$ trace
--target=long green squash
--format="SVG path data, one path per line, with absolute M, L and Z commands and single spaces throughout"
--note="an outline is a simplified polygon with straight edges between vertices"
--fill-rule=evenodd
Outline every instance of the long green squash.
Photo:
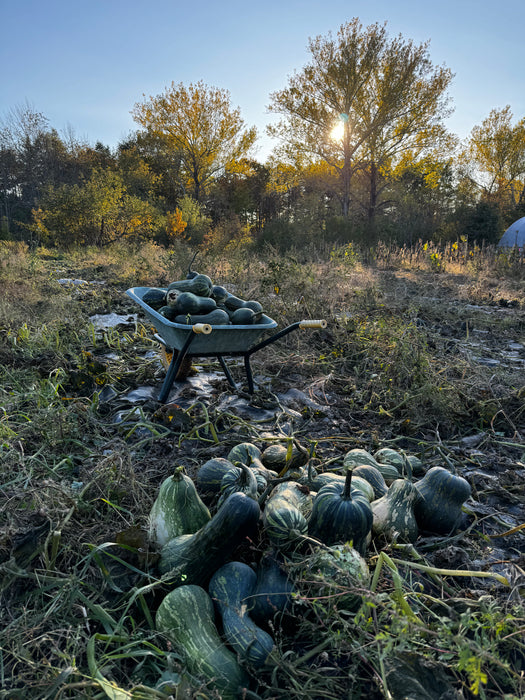
M 248 684 L 247 674 L 240 666 L 234 653 L 227 648 L 221 639 L 215 624 L 213 603 L 207 592 L 200 586 L 189 584 L 180 586 L 168 593 L 162 601 L 156 613 L 156 628 L 170 640 L 175 650 L 182 655 L 186 667 L 190 674 L 205 682 L 211 690 L 217 690 L 223 700 L 237 700 L 243 696 L 243 690 Z
M 246 563 L 234 561 L 227 563 L 218 569 L 212 577 L 209 586 L 209 593 L 221 616 L 223 624 L 223 633 L 226 641 L 235 652 L 245 661 L 256 668 L 263 667 L 274 647 L 274 641 L 269 634 L 257 626 L 248 613 L 246 600 L 252 593 L 256 585 L 257 575 Z
M 177 537 L 167 542 L 161 550 L 159 565 L 159 569 L 162 574 L 170 574 L 169 578 L 174 585 L 191 584 L 206 586 L 215 571 L 230 559 L 236 549 L 246 537 L 256 536 L 260 513 L 260 508 L 257 501 L 239 491 L 229 496 L 208 523 L 194 534 Z

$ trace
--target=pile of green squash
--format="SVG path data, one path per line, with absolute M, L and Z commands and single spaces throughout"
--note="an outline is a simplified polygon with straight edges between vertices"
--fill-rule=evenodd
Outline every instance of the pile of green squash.
M 242 443 L 232 448 L 227 456 L 211 458 L 200 466 L 193 481 L 179 466 L 161 485 L 149 516 L 149 540 L 159 553 L 159 570 L 170 590 L 163 598 L 156 613 L 156 625 L 183 657 L 187 674 L 218 691 L 223 699 L 242 697 L 242 689 L 249 687 L 251 674 L 276 659 L 273 635 L 276 614 L 285 614 L 301 584 L 301 575 L 309 580 L 336 581 L 349 592 L 340 599 L 346 610 L 356 610 L 363 600 L 356 590 L 366 590 L 370 580 L 366 556 L 372 538 L 414 543 L 421 532 L 445 535 L 454 532 L 461 522 L 463 503 L 471 496 L 468 481 L 437 465 L 425 471 L 420 461 L 384 447 L 373 455 L 361 448 L 346 452 L 339 471 L 319 474 L 308 464 L 308 452 L 296 444 L 268 446 L 263 452 L 253 443 Z M 257 564 L 244 562 L 239 553 L 249 542 L 265 553 Z
M 206 323 L 212 325 L 251 325 L 261 323 L 263 316 L 263 306 L 256 300 L 244 300 L 228 292 L 224 287 L 214 284 L 208 275 L 193 272 L 188 273 L 188 279 L 174 281 L 168 285 L 167 289 L 151 287 L 143 296 L 143 301 L 170 321 L 186 325 L 193 325 L 199 323 Z

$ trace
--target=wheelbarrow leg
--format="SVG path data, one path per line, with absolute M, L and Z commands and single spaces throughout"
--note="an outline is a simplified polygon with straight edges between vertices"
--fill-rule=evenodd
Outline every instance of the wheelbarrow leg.
M 253 377 L 250 364 L 250 354 L 244 354 L 244 362 L 247 380 L 248 386 L 248 391 L 250 394 L 254 394 L 254 386 Z
M 161 403 L 165 403 L 168 397 L 175 379 L 183 361 L 187 353 L 189 347 L 195 335 L 194 333 L 189 334 L 182 348 L 176 355 L 174 353 L 162 387 L 157 400 Z
M 237 389 L 236 384 L 234 380 L 228 367 L 227 366 L 223 356 L 221 355 L 217 355 L 217 357 L 220 363 L 224 373 L 229 383 L 232 387 L 233 389 Z

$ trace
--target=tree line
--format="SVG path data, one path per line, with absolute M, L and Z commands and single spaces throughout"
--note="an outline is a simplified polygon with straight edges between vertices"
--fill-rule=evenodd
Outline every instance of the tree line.
M 258 132 L 245 124 L 239 109 L 232 106 L 229 91 L 200 82 L 188 85 L 173 83 L 161 94 L 144 98 L 133 106 L 132 114 L 138 128 L 113 150 L 99 142 L 94 147 L 79 141 L 72 132 L 59 135 L 44 116 L 28 104 L 13 108 L 0 125 L 0 237 L 58 246 L 103 245 L 122 238 L 130 241 L 153 240 L 168 246 L 177 237 L 205 247 L 268 243 L 279 249 L 319 242 L 373 244 L 379 240 L 410 244 L 418 239 L 447 241 L 464 237 L 477 241 L 497 242 L 506 226 L 525 214 L 525 117 L 515 120 L 509 106 L 492 110 L 463 143 L 444 126 L 452 108 L 447 91 L 453 79 L 450 69 L 432 64 L 428 43 L 417 45 L 401 36 L 390 37 L 384 23 L 363 27 L 356 17 L 333 33 L 309 40 L 309 61 L 289 78 L 286 87 L 270 95 L 269 109 L 279 120 L 267 129 L 278 145 L 263 164 L 252 155 Z

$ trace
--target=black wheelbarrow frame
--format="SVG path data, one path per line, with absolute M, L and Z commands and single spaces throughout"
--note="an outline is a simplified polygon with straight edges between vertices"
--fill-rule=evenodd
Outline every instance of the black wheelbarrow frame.
M 127 290 L 126 294 L 140 306 L 157 331 L 154 337 L 159 341 L 168 352 L 174 352 L 166 376 L 158 397 L 159 403 L 165 403 L 185 357 L 217 357 L 228 381 L 235 390 L 237 386 L 225 362 L 225 356 L 243 356 L 249 394 L 254 394 L 254 385 L 250 362 L 251 355 L 299 328 L 326 328 L 326 320 L 303 320 L 293 323 L 263 340 L 259 340 L 265 333 L 277 328 L 277 322 L 263 314 L 260 323 L 249 325 L 212 325 L 205 323 L 190 325 L 175 323 L 167 319 L 143 301 L 143 296 L 151 289 L 147 287 L 134 287 Z

